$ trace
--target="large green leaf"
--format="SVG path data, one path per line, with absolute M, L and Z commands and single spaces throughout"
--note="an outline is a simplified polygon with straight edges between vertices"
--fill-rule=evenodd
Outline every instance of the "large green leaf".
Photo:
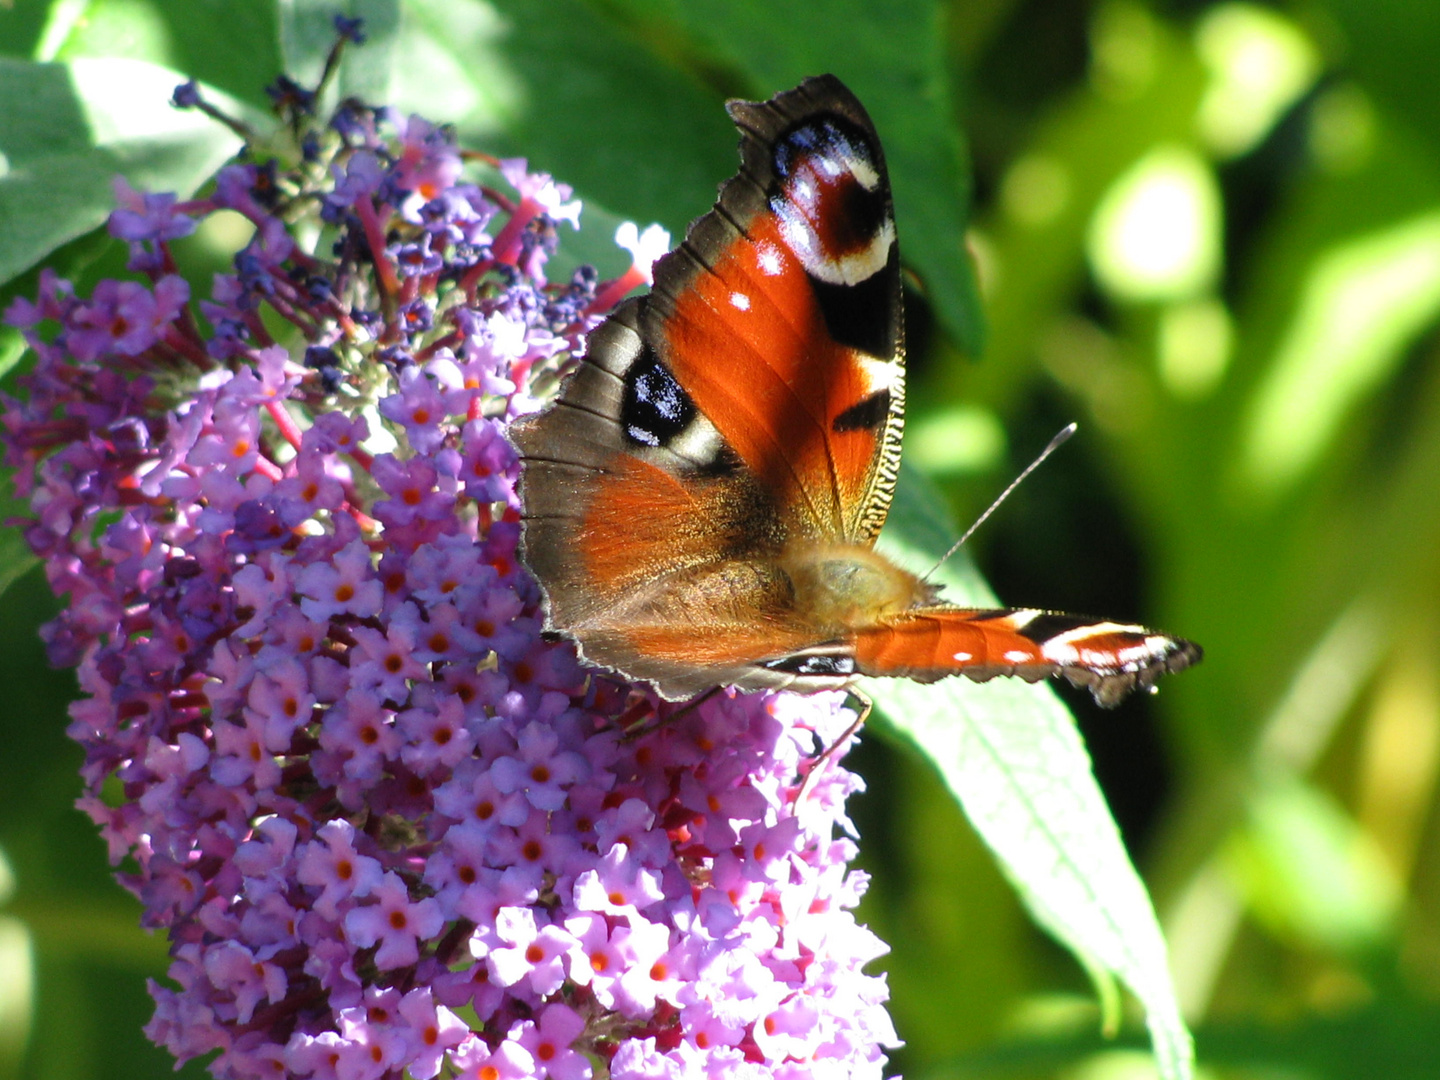
M 257 107 L 269 108 L 265 88 L 281 70 L 274 3 L 269 0 L 207 0 L 58 0 L 50 5 L 51 13 L 29 59 L 48 61 L 72 61 L 82 58 L 111 57 L 145 61 L 173 69 Z M 206 16 L 205 7 L 218 16 L 223 4 L 223 17 Z
M 893 726 L 932 762 L 1038 921 L 1076 954 L 1095 978 L 1103 999 L 1110 975 L 1119 978 L 1143 1003 L 1162 1077 L 1179 1079 L 1191 1076 L 1194 1051 L 1168 974 L 1166 948 L 1149 897 L 1125 850 L 1071 717 L 1050 688 L 1001 679 L 979 686 L 953 678 L 927 687 L 902 680 L 867 680 L 864 687 Z M 914 474 L 905 474 L 881 547 L 916 571 L 923 571 L 945 547 L 946 528 L 931 509 L 939 503 Z M 971 569 L 947 565 L 937 576 L 954 602 L 994 607 L 996 600 Z
M 678 237 L 689 221 L 710 207 L 717 183 L 734 171 L 736 137 L 718 95 L 653 50 L 648 42 L 594 7 L 555 0 L 503 0 L 495 5 L 502 19 L 496 42 L 514 82 L 511 101 L 504 113 L 506 150 L 525 154 L 538 167 L 573 185 L 577 191 L 638 222 L 658 221 Z
M 1398 114 L 1424 132 L 1434 145 L 1440 148 L 1440 100 L 1434 92 L 1434 59 L 1440 39 L 1440 6 L 1408 0 L 1325 0 L 1322 9 L 1344 35 L 1346 67 Z
M 177 110 L 168 104 L 171 93 L 185 76 L 144 61 L 96 58 L 51 65 L 0 59 L 0 152 L 7 168 L 0 180 L 0 282 L 6 281 L 63 244 L 101 225 L 114 205 L 113 178 L 121 174 L 135 187 L 190 193 L 239 147 L 235 135 L 198 112 Z M 219 104 L 235 106 L 216 94 Z

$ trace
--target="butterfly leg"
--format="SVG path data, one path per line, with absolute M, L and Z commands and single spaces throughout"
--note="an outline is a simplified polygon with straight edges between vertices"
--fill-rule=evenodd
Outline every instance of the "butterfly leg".
M 816 779 L 830 761 L 838 755 L 855 736 L 873 711 L 873 702 L 862 692 L 852 689 L 847 689 L 847 705 L 853 705 L 856 710 L 856 718 L 837 739 L 815 758 L 803 781 L 793 803 L 798 806 L 808 794 L 812 788 Z
M 685 717 L 723 690 L 722 686 L 714 686 L 684 704 L 674 712 L 665 718 L 664 722 L 669 723 L 676 721 Z
M 634 741 L 664 724 L 672 723 L 688 715 L 708 700 L 721 691 L 722 687 L 714 686 L 682 705 L 668 716 L 661 718 L 659 703 L 653 693 L 635 694 L 636 699 L 617 720 L 617 725 L 623 730 L 622 740 L 626 742 Z

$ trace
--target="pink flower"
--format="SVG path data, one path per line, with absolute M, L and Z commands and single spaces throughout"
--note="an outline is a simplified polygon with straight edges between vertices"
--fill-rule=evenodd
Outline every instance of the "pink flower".
M 388 970 L 414 964 L 418 959 L 418 939 L 433 937 L 445 923 L 443 913 L 432 897 L 412 902 L 404 882 L 393 872 L 387 872 L 381 882 L 370 892 L 375 904 L 354 908 L 346 914 L 344 921 L 346 931 L 354 942 L 363 949 L 379 944 L 374 961 L 381 970 Z
M 574 891 L 575 904 L 581 911 L 595 911 L 614 916 L 631 916 L 663 899 L 665 895 L 660 887 L 660 875 L 633 858 L 625 843 L 618 843 L 609 849 L 598 868 L 584 871 L 576 879 Z
M 588 776 L 589 766 L 584 756 L 574 751 L 559 751 L 559 737 L 553 729 L 533 721 L 519 732 L 517 756 L 502 756 L 495 761 L 491 774 L 496 787 L 503 792 L 523 791 L 529 802 L 539 810 L 560 810 L 565 802 L 565 788 Z
M 529 907 L 507 907 L 500 910 L 496 918 L 496 935 L 505 945 L 499 948 L 471 947 L 477 956 L 485 959 L 496 985 L 511 987 L 524 980 L 537 997 L 544 998 L 556 992 L 565 982 L 565 960 L 576 944 L 575 939 L 562 928 L 554 925 L 537 926 L 534 912 Z
M 211 982 L 218 991 L 229 993 L 233 998 L 234 1019 L 242 1025 L 249 1022 L 257 1005 L 264 1001 L 282 1001 L 285 995 L 288 983 L 284 970 L 277 965 L 260 961 L 252 951 L 235 941 L 221 941 L 206 950 L 203 962 L 205 971 Z
M 301 594 L 300 607 L 307 617 L 323 622 L 337 615 L 348 614 L 363 618 L 378 613 L 382 594 L 382 584 L 374 578 L 369 551 L 357 537 L 339 551 L 329 561 L 311 563 L 303 568 L 295 582 L 297 591 Z
M 93 360 L 112 353 L 133 357 L 155 344 L 164 328 L 176 318 L 189 298 L 189 286 L 184 279 L 172 275 L 161 278 L 152 290 L 136 282 L 105 280 L 99 283 L 90 301 L 80 305 L 70 314 L 66 336 L 67 346 L 79 360 Z
M 381 882 L 383 870 L 377 859 L 358 853 L 354 845 L 356 831 L 348 821 L 337 819 L 326 823 L 317 831 L 315 840 L 310 842 L 300 854 L 296 869 L 296 877 L 299 883 L 323 890 L 311 902 L 314 909 L 329 919 L 338 919 L 342 903 L 347 907 L 351 901 L 370 895 Z
M 586 1022 L 582 1015 L 563 1003 L 547 1005 L 538 1015 L 537 1021 L 523 1021 L 511 1030 L 508 1037 L 513 1039 L 532 1056 L 540 1074 L 552 1080 L 587 1080 L 592 1074 L 592 1068 L 587 1058 L 572 1048 L 573 1044 L 585 1030 Z
M 435 1003 L 429 990 L 425 988 L 415 988 L 407 993 L 398 1005 L 398 1012 L 409 1027 L 411 1050 L 407 1057 L 406 1071 L 416 1080 L 428 1080 L 438 1074 L 447 1054 L 452 1054 L 475 1039 L 467 1024 L 451 1010 Z

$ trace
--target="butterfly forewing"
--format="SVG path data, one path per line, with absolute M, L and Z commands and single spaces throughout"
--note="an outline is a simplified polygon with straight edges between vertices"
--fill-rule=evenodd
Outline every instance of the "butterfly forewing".
M 701 413 L 772 497 L 787 529 L 819 537 L 868 541 L 883 524 L 898 465 L 904 394 L 900 273 L 888 179 L 878 138 L 863 108 L 839 81 L 827 75 L 764 103 L 731 102 L 730 112 L 742 130 L 742 172 L 724 185 L 715 211 L 695 223 L 682 247 L 657 266 L 655 289 L 641 317 L 646 334 Z

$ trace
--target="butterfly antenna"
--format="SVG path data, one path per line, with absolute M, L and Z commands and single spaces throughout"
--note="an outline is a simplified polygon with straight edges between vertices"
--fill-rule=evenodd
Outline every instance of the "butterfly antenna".
M 1056 434 L 1030 464 L 1026 466 L 964 533 L 924 576 L 921 580 L 928 580 L 949 558 L 955 554 L 978 529 L 999 507 L 1023 481 L 1076 432 L 1078 425 L 1072 422 Z

